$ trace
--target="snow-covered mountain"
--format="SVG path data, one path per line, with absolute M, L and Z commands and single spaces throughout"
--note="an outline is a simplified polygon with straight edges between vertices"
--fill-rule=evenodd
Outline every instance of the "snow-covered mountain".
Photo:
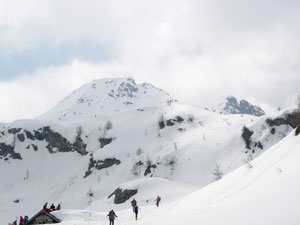
M 229 114 L 247 114 L 257 116 L 261 116 L 265 115 L 265 112 L 258 106 L 250 104 L 249 102 L 243 99 L 238 102 L 238 101 L 235 97 L 231 96 L 228 96 L 223 103 L 220 104 L 216 107 L 211 110 L 213 111 L 222 114 L 228 115 Z
M 34 120 L 22 120 L 0 125 L 0 198 L 6 204 L 0 204 L 0 218 L 4 218 L 5 223 L 11 222 L 16 216 L 27 214 L 31 216 L 38 211 L 45 202 L 63 203 L 61 207 L 71 209 L 105 211 L 112 208 L 119 210 L 129 210 L 129 199 L 134 195 L 140 204 L 148 205 L 158 193 L 163 196 L 163 201 L 170 202 L 209 184 L 219 178 L 217 174 L 227 174 L 248 161 L 250 153 L 254 159 L 293 130 L 294 123 L 279 123 L 283 120 L 291 121 L 289 111 L 275 118 L 265 116 L 259 117 L 248 115 L 223 115 L 178 103 L 164 91 L 158 89 L 149 84 L 137 85 L 138 89 L 133 92 L 123 89 L 120 93 L 126 92 L 131 94 L 112 97 L 108 95 L 112 89 L 111 84 L 116 84 L 115 88 L 129 84 L 136 84 L 132 78 L 124 79 L 108 79 L 98 80 L 84 86 L 72 94 L 47 113 Z M 86 220 L 86 215 L 97 218 L 98 214 L 91 211 L 66 211 L 77 218 L 62 215 L 65 224 L 89 224 L 75 221 Z M 265 125 L 267 120 L 269 124 L 277 124 L 273 133 L 273 127 Z M 132 104 L 123 104 L 124 101 L 132 98 Z M 148 92 L 144 94 L 142 87 L 147 87 Z M 104 111 L 98 111 L 101 105 Z M 81 103 L 81 98 L 86 99 Z M 259 138 L 259 132 L 263 133 Z M 265 147 L 259 148 L 260 144 Z
M 133 78 L 129 77 L 125 78 L 105 79 L 96 80 L 84 85 L 75 91 L 63 100 L 56 106 L 44 114 L 38 117 L 38 119 L 57 120 L 67 120 L 87 118 L 95 118 L 107 115 L 112 113 L 145 107 L 158 106 L 175 100 L 169 96 L 169 94 L 163 90 L 155 87 L 148 83 L 137 84 Z

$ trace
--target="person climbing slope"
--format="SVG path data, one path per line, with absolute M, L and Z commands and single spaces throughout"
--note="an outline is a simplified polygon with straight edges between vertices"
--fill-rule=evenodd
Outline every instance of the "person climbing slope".
M 29 218 L 27 215 L 24 217 L 24 224 L 26 224 L 28 222 Z
M 23 225 L 24 224 L 24 220 L 22 216 L 20 216 L 19 225 Z
M 134 212 L 135 205 L 136 207 L 137 202 L 134 197 L 132 201 L 131 202 L 131 204 Z
M 43 209 L 46 210 L 47 208 L 47 206 L 48 202 L 47 202 L 43 205 Z
M 50 207 L 51 211 L 55 211 L 56 209 L 54 204 L 52 203 Z
M 161 197 L 158 195 L 156 199 L 156 206 L 159 207 L 159 204 L 161 200 Z
M 138 215 L 139 207 L 136 205 L 134 206 L 134 210 L 136 221 L 138 217 Z
M 109 214 L 107 216 L 109 217 L 110 225 L 114 225 L 114 221 L 117 216 L 114 211 L 115 210 L 113 210 L 109 211 Z

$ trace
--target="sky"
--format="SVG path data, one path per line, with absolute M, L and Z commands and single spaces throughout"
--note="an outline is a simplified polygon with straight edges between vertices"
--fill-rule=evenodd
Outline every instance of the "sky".
M 278 107 L 284 108 L 293 106 L 300 91 L 300 1 L 296 0 L 156 0 L 149 1 L 139 0 L 41 0 L 0 0 L 0 122 L 10 122 L 16 120 L 34 118 L 48 110 L 73 91 L 82 85 L 95 79 L 131 76 L 139 83 L 148 82 L 167 91 L 172 96 L 184 103 L 202 107 L 211 107 L 219 104 L 229 95 L 235 96 L 239 99 L 243 98 L 260 106 L 269 113 Z

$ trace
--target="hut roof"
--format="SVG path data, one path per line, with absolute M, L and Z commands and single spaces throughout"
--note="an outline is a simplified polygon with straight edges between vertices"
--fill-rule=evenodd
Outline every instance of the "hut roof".
M 29 219 L 28 222 L 23 225 L 27 225 L 31 224 L 31 222 L 39 216 L 43 214 L 47 216 L 57 223 L 58 223 L 61 221 L 49 212 L 46 210 L 43 209 L 41 210 L 37 213 L 31 218 L 30 217 L 30 221 Z

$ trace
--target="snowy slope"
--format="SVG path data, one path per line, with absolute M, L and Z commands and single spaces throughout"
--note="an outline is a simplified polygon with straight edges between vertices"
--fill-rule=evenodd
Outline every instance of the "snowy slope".
M 156 107 L 149 107 L 117 113 L 101 118 L 50 122 L 45 120 L 21 120 L 1 127 L 0 143 L 5 143 L 11 146 L 15 139 L 15 153 L 20 155 L 21 159 L 12 159 L 9 155 L 1 156 L 0 170 L 1 182 L 0 190 L 1 196 L 6 205 L 0 205 L 0 216 L 10 220 L 16 215 L 28 214 L 32 215 L 46 202 L 62 202 L 63 208 L 71 208 L 82 209 L 88 206 L 93 207 L 98 202 L 102 202 L 101 209 L 107 209 L 113 206 L 113 198 L 107 199 L 110 194 L 124 183 L 143 178 L 155 177 L 164 179 L 168 183 L 172 181 L 198 187 L 205 186 L 214 180 L 213 172 L 217 163 L 223 172 L 227 173 L 243 163 L 245 156 L 245 145 L 240 135 L 244 124 L 251 124 L 255 122 L 256 117 L 235 115 L 225 116 L 177 103 Z M 58 146 L 62 145 L 58 137 L 58 133 L 64 137 L 61 141 L 65 143 L 76 143 L 78 126 L 82 128 L 81 138 L 86 147 L 86 153 L 82 155 L 72 150 L 64 152 L 57 148 L 49 148 L 49 144 Z M 94 165 L 89 169 L 92 159 L 97 162 L 109 159 L 120 160 L 119 164 L 112 164 L 99 170 Z M 99 138 L 111 138 L 112 142 L 100 148 Z M 91 188 L 94 193 L 95 198 L 89 199 L 87 194 Z M 48 126 L 53 132 L 52 136 L 45 131 Z M 109 129 L 105 128 L 109 120 L 113 127 Z M 51 142 L 52 137 L 56 137 L 55 143 Z M 183 189 L 184 194 L 192 189 Z M 119 207 L 127 207 L 128 203 L 125 203 Z M 165 123 L 163 128 L 158 124 Z M 18 138 L 23 135 L 24 140 Z M 24 180 L 29 173 L 29 178 Z M 72 197 L 76 192 L 76 198 Z M 15 202 L 18 198 L 20 203 Z M 140 193 L 144 193 L 141 188 Z
M 159 89 L 148 83 L 136 84 L 133 78 L 127 77 L 129 78 L 120 78 L 108 79 L 108 78 L 96 80 L 84 85 L 75 91 L 46 113 L 38 117 L 38 119 L 55 120 L 68 120 L 86 118 L 94 118 L 113 113 L 142 107 L 153 106 L 158 106 L 175 100 L 170 97 L 168 93 L 163 90 Z
M 294 132 L 256 159 L 251 162 L 252 168 L 243 166 L 226 176 L 222 179 L 209 185 L 202 189 L 169 201 L 162 202 L 161 206 L 157 208 L 150 202 L 140 204 L 141 210 L 138 221 L 134 220 L 132 212 L 130 208 L 124 210 L 116 211 L 118 216 L 117 224 L 137 224 L 150 225 L 155 224 L 160 225 L 178 225 L 185 224 L 196 225 L 200 224 L 213 225 L 225 224 L 238 225 L 242 224 L 247 225 L 280 225 L 284 224 L 293 225 L 297 225 L 300 220 L 300 216 L 298 212 L 298 206 L 300 199 L 299 191 L 300 183 L 297 178 L 300 176 L 300 168 L 299 164 L 300 156 L 300 136 L 295 136 Z M 73 210 L 65 210 L 54 214 L 63 220 L 62 225 L 80 225 L 107 224 L 107 212 L 99 212 L 92 210 L 75 211 Z

